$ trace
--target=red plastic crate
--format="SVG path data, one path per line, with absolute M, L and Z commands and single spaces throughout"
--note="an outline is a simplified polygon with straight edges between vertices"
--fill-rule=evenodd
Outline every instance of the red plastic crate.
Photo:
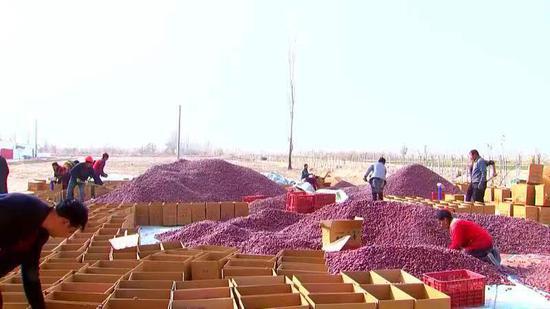
M 328 193 L 317 193 L 313 196 L 315 196 L 314 205 L 315 210 L 319 209 L 327 205 L 334 204 L 336 201 L 336 194 Z
M 313 195 L 304 194 L 302 195 L 292 195 L 290 201 L 289 211 L 300 213 L 310 213 L 314 211 L 314 204 L 315 196 Z
M 485 293 L 486 277 L 471 271 L 464 269 L 457 270 L 452 270 L 448 271 L 427 273 L 423 275 L 423 279 L 424 283 L 450 296 L 452 307 L 477 306 L 482 306 L 485 302 Z
M 289 191 L 288 193 L 287 191 L 286 197 L 285 210 L 290 211 L 290 207 L 292 196 L 299 195 L 306 195 L 307 193 L 303 191 Z
M 249 203 L 253 202 L 257 200 L 268 198 L 268 196 L 262 195 L 252 195 L 250 196 L 244 196 L 243 198 L 243 202 L 247 202 Z

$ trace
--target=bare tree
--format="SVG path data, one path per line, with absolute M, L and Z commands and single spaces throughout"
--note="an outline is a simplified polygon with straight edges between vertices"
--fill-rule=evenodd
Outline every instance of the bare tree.
M 291 43 L 289 49 L 288 57 L 289 67 L 289 80 L 290 92 L 289 96 L 290 118 L 289 146 L 288 163 L 288 170 L 292 170 L 292 163 L 293 141 L 293 129 L 294 117 L 295 95 L 295 89 L 294 66 L 295 60 L 294 45 L 296 44 Z

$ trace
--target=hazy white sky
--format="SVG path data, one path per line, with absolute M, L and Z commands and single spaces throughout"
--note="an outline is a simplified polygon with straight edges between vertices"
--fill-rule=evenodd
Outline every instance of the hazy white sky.
M 545 140 L 550 110 L 550 1 L 538 1 L 247 1 L 6 1 L 0 0 L 0 137 L 25 141 L 32 130 L 33 118 L 39 121 L 39 143 L 81 146 L 115 145 L 133 147 L 153 142 L 163 145 L 177 125 L 177 105 L 181 103 L 183 111 L 183 135 L 195 142 L 209 142 L 224 148 L 257 151 L 285 151 L 287 147 L 288 123 L 288 47 L 291 40 L 296 38 L 296 113 L 295 144 L 297 150 L 367 150 L 396 151 L 405 143 L 413 151 L 427 144 L 431 150 L 446 152 L 465 151 L 473 147 L 485 149 L 487 142 L 500 149 L 501 135 L 506 135 L 506 151 L 530 153 L 537 149 L 550 153 L 550 143 Z

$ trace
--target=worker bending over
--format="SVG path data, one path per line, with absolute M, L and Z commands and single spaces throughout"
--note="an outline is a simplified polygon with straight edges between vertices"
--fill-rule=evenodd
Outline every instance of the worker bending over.
M 460 219 L 454 219 L 450 211 L 442 209 L 437 211 L 437 218 L 442 228 L 449 230 L 451 238 L 451 244 L 449 245 L 449 249 L 458 250 L 462 250 L 466 253 L 481 260 L 491 263 L 496 266 L 499 266 L 501 261 L 499 252 L 495 247 L 491 235 L 486 230 L 476 223 L 471 221 Z
M 49 237 L 60 237 L 65 238 L 70 236 L 78 229 L 84 229 L 88 220 L 88 209 L 81 202 L 73 200 L 66 200 L 61 202 L 54 207 L 49 206 L 34 196 L 17 193 L 0 195 L 0 279 L 17 267 L 21 265 L 21 276 L 27 300 L 32 309 L 41 309 L 45 307 L 39 275 L 39 262 L 43 245 L 48 241 Z M 2 299 L 0 291 L 0 308 L 2 308 Z
M 93 178 L 95 183 L 95 184 L 102 185 L 103 183 L 98 175 L 96 175 L 93 169 L 93 159 L 90 155 L 85 158 L 85 162 L 77 163 L 70 171 L 70 178 L 68 186 L 67 199 L 74 199 L 74 189 L 78 184 L 79 190 L 79 197 L 81 202 L 84 202 L 85 198 L 85 183 L 88 178 Z
M 103 153 L 102 157 L 103 158 L 94 162 L 93 167 L 94 171 L 98 177 L 102 177 L 107 178 L 108 176 L 109 175 L 104 172 L 104 168 L 106 164 L 106 162 L 109 158 L 109 157 L 108 153 Z
M 62 184 L 62 189 L 65 190 L 67 189 L 70 178 L 70 172 L 69 174 L 70 169 L 66 165 L 62 166 L 60 166 L 57 162 L 53 162 L 55 163 L 52 163 L 52 168 L 54 172 L 54 178 L 53 180 L 55 183 Z
M 385 165 L 386 161 L 384 157 L 380 157 L 377 163 L 370 166 L 367 170 L 364 176 L 364 181 L 369 182 L 371 186 L 373 199 L 374 201 L 379 200 L 383 200 L 383 191 L 386 184 L 386 177 L 387 171 Z

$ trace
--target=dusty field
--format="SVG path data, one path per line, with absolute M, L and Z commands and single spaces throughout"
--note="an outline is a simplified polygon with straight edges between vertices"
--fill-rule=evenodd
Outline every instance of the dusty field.
M 53 176 L 53 172 L 50 164 L 55 161 L 62 163 L 69 158 L 62 159 L 36 162 L 19 162 L 10 164 L 10 174 L 8 180 L 9 192 L 21 192 L 27 190 L 27 184 L 28 180 L 37 179 L 46 179 Z M 115 178 L 127 176 L 138 176 L 153 165 L 168 163 L 172 162 L 176 159 L 172 157 L 111 157 L 108 162 L 105 169 L 106 173 Z M 302 162 L 296 162 L 293 170 L 289 171 L 286 167 L 286 163 L 273 161 L 247 160 L 227 160 L 233 163 L 251 168 L 259 172 L 277 172 L 289 178 L 296 179 L 300 177 Z M 369 163 L 366 163 L 361 166 L 346 166 L 335 170 L 330 174 L 334 177 L 344 179 L 349 182 L 357 184 L 363 183 L 362 177 Z M 324 174 L 329 169 L 316 169 L 315 166 L 311 166 L 310 171 L 317 174 Z M 193 160 L 202 158 L 185 158 Z M 72 158 L 81 160 L 83 158 Z

